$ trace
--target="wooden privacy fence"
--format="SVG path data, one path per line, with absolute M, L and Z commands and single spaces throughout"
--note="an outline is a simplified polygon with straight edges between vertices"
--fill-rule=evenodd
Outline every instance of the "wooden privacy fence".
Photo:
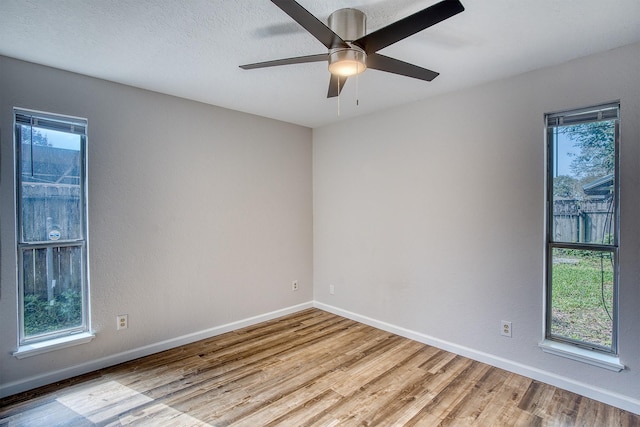
M 30 242 L 57 240 L 70 240 L 82 238 L 81 233 L 80 220 L 82 213 L 80 185 L 69 184 L 51 183 L 24 182 L 22 186 L 22 224 L 23 241 Z M 61 234 L 52 239 L 49 233 L 53 230 L 58 230 Z
M 553 240 L 557 242 L 566 242 L 604 244 L 611 244 L 610 237 L 615 226 L 615 219 L 613 215 L 613 197 L 609 196 L 603 198 L 582 200 L 568 199 L 554 200 L 553 213 Z
M 35 295 L 50 301 L 67 290 L 79 291 L 81 283 L 81 261 L 80 246 L 68 242 L 82 238 L 82 202 L 80 185 L 74 184 L 36 182 L 23 182 L 21 202 L 22 220 L 21 241 L 36 245 L 23 248 L 22 269 L 23 284 L 25 295 Z M 44 243 L 60 242 L 60 246 L 42 247 Z

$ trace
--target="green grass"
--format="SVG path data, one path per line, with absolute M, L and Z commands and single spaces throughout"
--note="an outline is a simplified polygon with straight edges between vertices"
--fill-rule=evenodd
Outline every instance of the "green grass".
M 556 249 L 554 253 L 556 261 L 561 261 L 553 264 L 552 277 L 552 323 L 551 328 L 552 334 L 607 347 L 612 346 L 612 322 L 606 309 L 612 314 L 613 290 L 613 269 L 607 253 L 601 263 L 600 257 L 597 252 L 585 251 L 564 251 Z

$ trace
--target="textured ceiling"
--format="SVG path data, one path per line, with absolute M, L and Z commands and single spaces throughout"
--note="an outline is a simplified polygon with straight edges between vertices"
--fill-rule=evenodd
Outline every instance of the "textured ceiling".
M 427 82 L 372 70 L 348 81 L 339 100 L 326 98 L 329 75 L 324 62 L 245 71 L 237 67 L 241 64 L 327 52 L 322 44 L 304 31 L 283 12 L 268 0 L 0 0 L 0 54 L 121 83 L 298 124 L 314 127 L 536 69 L 605 50 L 640 41 L 640 0 L 461 0 L 467 10 L 462 13 L 382 50 L 383 54 L 440 72 L 435 81 Z M 438 2 L 433 0 L 299 0 L 300 4 L 324 22 L 332 11 L 345 7 L 360 8 L 367 16 L 368 33 Z

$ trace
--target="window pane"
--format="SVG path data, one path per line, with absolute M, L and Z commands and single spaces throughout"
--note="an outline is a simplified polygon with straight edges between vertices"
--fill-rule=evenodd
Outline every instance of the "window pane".
M 560 337 L 592 344 L 609 349 L 612 347 L 613 321 L 613 295 L 614 283 L 613 252 L 553 248 L 552 253 L 551 278 L 551 334 Z
M 551 223 L 551 240 L 557 242 L 605 244 L 614 245 L 613 237 L 615 226 L 615 207 L 614 203 L 615 177 L 615 121 L 601 121 L 571 126 L 559 126 L 551 129 L 552 165 L 553 219 Z
M 22 242 L 30 242 L 83 239 L 83 220 L 82 215 L 81 180 L 82 170 L 81 135 L 28 126 L 20 126 L 21 144 L 20 176 L 22 183 L 22 197 L 21 201 L 22 213 Z
M 71 247 L 54 247 L 34 249 L 27 249 L 22 251 L 23 298 L 24 330 L 26 337 L 82 326 L 82 246 Z

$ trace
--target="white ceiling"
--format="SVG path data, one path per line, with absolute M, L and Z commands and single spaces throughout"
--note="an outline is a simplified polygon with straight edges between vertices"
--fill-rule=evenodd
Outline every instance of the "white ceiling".
M 239 68 L 241 64 L 327 52 L 322 44 L 302 29 L 269 0 L 0 0 L 0 54 L 108 80 L 311 127 L 316 127 L 336 121 L 563 62 L 575 58 L 640 41 L 640 0 L 461 0 L 466 8 L 464 12 L 384 49 L 380 53 L 442 73 L 433 82 L 427 82 L 372 70 L 348 81 L 339 100 L 326 98 L 329 76 L 325 63 L 311 63 L 246 71 Z M 345 7 L 359 8 L 368 15 L 367 32 L 371 32 L 433 4 L 437 0 L 299 0 L 300 4 L 324 22 L 332 11 Z

